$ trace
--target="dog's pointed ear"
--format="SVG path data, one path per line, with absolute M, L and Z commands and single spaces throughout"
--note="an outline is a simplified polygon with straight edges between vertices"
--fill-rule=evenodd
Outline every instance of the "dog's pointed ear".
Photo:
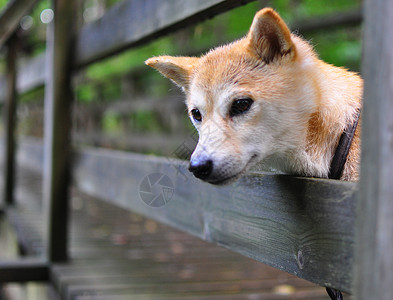
M 190 77 L 195 65 L 199 58 L 195 57 L 181 57 L 163 56 L 151 58 L 145 61 L 146 65 L 154 68 L 166 77 L 170 79 L 184 90 L 188 89 L 190 82 Z
M 268 63 L 278 60 L 284 57 L 294 58 L 296 54 L 296 50 L 291 38 L 291 34 L 289 29 L 285 23 L 277 13 L 272 8 L 264 8 L 257 13 L 254 18 L 248 35 L 250 50 L 257 56 Z

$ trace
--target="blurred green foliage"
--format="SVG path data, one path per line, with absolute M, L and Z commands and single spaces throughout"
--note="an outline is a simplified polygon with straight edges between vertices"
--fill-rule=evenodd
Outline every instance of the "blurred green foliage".
M 199 55 L 218 45 L 227 43 L 246 35 L 255 13 L 264 6 L 270 6 L 277 10 L 283 18 L 289 25 L 310 19 L 322 18 L 327 15 L 333 15 L 340 12 L 355 10 L 361 8 L 361 0 L 261 0 L 252 2 L 189 28 L 182 29 L 171 35 L 162 37 L 144 46 L 132 49 L 89 66 L 77 74 L 74 88 L 77 101 L 81 103 L 100 102 L 108 102 L 124 98 L 124 87 L 132 84 L 132 93 L 153 98 L 159 98 L 169 94 L 171 89 L 175 89 L 168 80 L 163 78 L 158 73 L 144 65 L 144 61 L 150 57 L 160 55 Z M 303 34 L 305 39 L 311 43 L 321 58 L 325 61 L 338 66 L 344 66 L 355 71 L 359 70 L 361 54 L 361 26 L 340 27 Z M 49 0 L 41 0 L 30 14 L 33 22 L 31 28 L 19 32 L 23 38 L 23 48 L 26 56 L 32 56 L 45 50 L 45 43 L 46 25 L 40 21 L 40 13 L 51 5 Z M 86 23 L 98 18 L 111 6 L 116 4 L 120 0 L 81 0 L 75 19 L 79 27 Z M 162 126 L 152 113 L 143 109 L 126 116 L 129 126 L 140 132 L 146 131 L 155 132 L 162 130 Z M 103 115 L 101 125 L 104 132 L 114 132 L 124 127 L 124 115 L 112 112 L 108 112 Z M 34 99 L 43 97 L 43 90 L 28 93 L 22 96 L 22 101 L 30 101 Z M 7 0 L 0 0 L 0 9 L 5 7 Z
M 0 0 L 0 9 L 3 9 L 9 1 L 7 0 Z
M 139 79 L 139 83 L 144 89 L 144 93 L 150 96 L 159 98 L 168 94 L 170 89 L 174 88 L 167 79 L 162 78 L 158 73 L 144 66 L 144 60 L 150 57 L 160 55 L 199 55 L 218 45 L 230 42 L 243 36 L 247 33 L 254 15 L 267 1 L 255 1 L 192 27 L 184 29 L 172 35 L 163 37 L 145 46 L 131 50 L 88 67 L 83 74 L 89 79 L 86 84 L 79 84 L 77 90 L 77 96 L 80 101 L 94 101 L 98 99 L 106 101 L 113 99 L 114 95 L 110 93 L 97 95 L 88 83 L 89 80 L 100 82 L 104 86 L 108 83 L 112 88 L 118 84 L 120 90 L 121 82 L 115 78 L 120 78 L 126 74 L 134 72 Z M 322 59 L 337 66 L 344 66 L 355 71 L 359 69 L 361 53 L 360 26 L 348 28 L 335 28 L 331 30 L 317 31 L 305 36 L 315 48 Z M 277 10 L 288 24 L 339 12 L 357 9 L 361 6 L 361 0 L 332 0 L 326 1 L 304 0 L 272 0 L 267 3 Z M 134 130 L 152 132 L 157 131 L 162 127 L 152 115 L 144 111 L 132 113 L 131 120 Z M 116 131 L 121 125 L 120 117 L 113 114 L 106 114 L 103 128 L 107 132 Z
M 89 79 L 103 82 L 108 78 L 125 74 L 136 68 L 144 68 L 144 60 L 152 56 L 161 55 L 199 55 L 212 47 L 229 42 L 246 34 L 256 11 L 262 7 L 261 2 L 256 1 L 221 15 L 190 28 L 185 29 L 170 36 L 161 38 L 145 46 L 124 53 L 88 67 L 85 74 Z M 344 66 L 355 71 L 359 70 L 359 66 L 361 54 L 360 26 L 353 28 L 335 28 L 331 30 L 325 30 L 307 35 L 305 38 L 310 41 L 322 59 L 337 66 Z M 361 4 L 361 0 L 331 0 L 327 1 L 303 0 L 272 0 L 267 3 L 277 10 L 289 24 L 316 17 L 359 8 Z M 89 102 L 88 94 L 81 85 L 78 91 L 78 99 Z M 146 81 L 157 81 L 151 71 L 146 71 Z M 157 87 L 149 92 L 160 94 L 166 91 Z
M 114 57 L 89 66 L 84 73 L 85 80 L 76 88 L 78 99 L 85 102 L 93 101 L 98 98 L 91 81 L 97 82 L 104 86 L 108 83 L 112 87 L 104 87 L 104 100 L 110 100 L 116 98 L 119 93 L 115 87 L 116 83 L 111 78 L 123 76 L 136 68 L 144 68 L 144 60 L 152 56 L 165 54 L 170 55 L 198 55 L 217 45 L 229 42 L 246 34 L 248 30 L 255 12 L 263 6 L 270 6 L 276 9 L 288 24 L 329 14 L 356 9 L 361 6 L 361 0 L 323 0 L 319 1 L 311 0 L 271 0 L 269 1 L 255 1 L 209 20 L 190 28 L 184 29 L 174 34 L 159 39 L 145 46 L 136 49 L 132 49 Z M 305 36 L 314 46 L 322 59 L 335 65 L 347 67 L 354 70 L 358 70 L 361 53 L 360 26 L 356 28 L 342 28 L 317 32 Z M 29 55 L 42 52 L 45 47 L 45 40 L 46 26 L 40 22 L 40 15 L 43 10 L 50 7 L 50 0 L 40 0 L 30 15 L 34 24 L 22 36 L 28 40 L 23 43 L 28 44 L 26 48 Z M 81 16 L 75 18 L 81 27 L 86 12 L 99 4 L 109 8 L 120 0 L 85 0 L 80 2 Z M 140 80 L 141 84 L 145 83 L 152 87 L 151 82 L 157 81 L 156 76 L 146 70 L 145 78 Z M 166 87 L 163 89 L 158 86 L 150 89 L 150 93 L 158 95 L 164 92 Z M 8 0 L 0 0 L 0 7 L 4 7 Z

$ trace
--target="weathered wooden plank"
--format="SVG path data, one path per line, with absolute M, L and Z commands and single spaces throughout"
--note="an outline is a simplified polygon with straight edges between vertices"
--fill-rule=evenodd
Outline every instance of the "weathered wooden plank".
M 196 289 L 192 290 L 191 280 L 197 283 L 206 282 L 204 286 L 205 292 L 212 291 L 213 287 L 208 282 L 216 282 L 221 280 L 225 282 L 222 291 L 215 290 L 222 293 L 228 292 L 230 281 L 239 282 L 250 283 L 250 278 L 259 280 L 254 281 L 260 291 L 265 283 L 271 286 L 269 279 L 279 276 L 280 271 L 275 272 L 267 267 L 263 267 L 255 262 L 246 260 L 239 257 L 239 262 L 217 262 L 205 260 L 204 263 L 195 264 L 186 262 L 182 263 L 159 263 L 153 260 L 143 265 L 137 265 L 132 261 L 128 260 L 124 260 L 122 266 L 114 265 L 101 266 L 102 263 L 93 265 L 70 266 L 61 268 L 54 267 L 52 272 L 57 287 L 64 299 L 72 299 L 72 294 L 102 294 L 115 291 L 128 294 L 129 299 L 133 299 L 132 294 L 137 294 L 150 291 L 156 293 L 158 300 L 160 294 L 164 294 L 170 292 L 182 292 L 178 290 L 184 289 L 188 290 L 188 296 L 196 295 L 198 292 Z M 186 270 L 192 270 L 192 275 L 187 276 L 183 275 Z M 274 274 L 269 275 L 269 271 Z M 302 280 L 299 282 L 305 284 Z M 238 257 L 232 256 L 233 259 Z M 203 292 L 201 288 L 199 292 Z
M 74 184 L 84 192 L 165 223 L 209 241 L 215 242 L 247 256 L 319 284 L 332 286 L 349 292 L 352 278 L 350 270 L 353 262 L 353 247 L 354 199 L 357 188 L 355 183 L 263 174 L 247 175 L 236 184 L 225 187 L 217 187 L 203 183 L 191 177 L 186 169 L 186 165 L 178 161 L 170 161 L 165 158 L 157 158 L 106 150 L 90 150 L 78 151 L 75 157 L 75 165 Z M 174 187 L 172 199 L 163 207 L 151 207 L 142 201 L 143 181 L 149 174 L 160 173 L 167 176 Z M 163 192 L 159 186 L 154 186 L 151 194 Z
M 159 224 L 155 229 L 148 225 L 155 222 L 79 193 L 73 195 L 80 201 L 72 215 L 70 248 L 72 260 L 66 264 L 50 265 L 50 282 L 62 291 L 63 299 L 74 299 L 79 295 L 95 299 L 100 295 L 107 295 L 109 300 L 114 295 L 121 295 L 128 299 L 133 299 L 141 294 L 148 294 L 154 299 L 166 297 L 171 299 L 175 297 L 185 299 L 199 295 L 203 298 L 213 294 L 216 299 L 231 299 L 235 292 L 240 300 L 246 297 L 260 298 L 269 297 L 277 298 L 274 287 L 280 284 L 290 285 L 293 289 L 291 297 L 296 298 L 303 297 L 309 299 L 325 299 L 324 290 L 302 280 L 250 260 L 220 248 Z M 31 202 L 39 201 L 40 195 L 36 193 L 35 185 L 27 184 L 33 175 L 22 168 L 19 173 L 26 179 L 18 183 L 18 188 L 30 190 L 37 201 L 20 201 L 22 210 L 12 209 L 14 213 L 19 214 L 18 221 L 26 228 L 35 227 L 36 223 L 42 221 L 39 206 L 32 206 Z M 118 234 L 125 235 L 128 242 L 121 244 L 114 243 L 113 236 Z M 75 252 L 75 248 L 81 249 Z
M 177 282 L 148 282 L 134 283 L 135 278 L 128 278 L 128 283 L 120 284 L 111 284 L 104 281 L 83 285 L 78 283 L 71 285 L 67 292 L 68 297 L 62 296 L 66 299 L 83 299 L 83 296 L 95 299 L 118 299 L 192 299 L 199 296 L 202 300 L 213 299 L 223 299 L 227 300 L 238 299 L 285 299 L 285 297 L 276 295 L 272 292 L 272 288 L 277 281 L 275 280 L 264 279 L 252 281 L 250 280 L 243 280 L 229 281 L 231 280 L 220 281 L 217 277 L 207 276 L 212 279 L 201 278 L 205 281 L 184 282 L 180 284 Z M 318 288 L 313 289 L 302 286 L 293 286 L 300 290 L 303 289 L 303 292 L 298 292 L 298 295 L 291 295 L 292 299 L 311 299 L 315 300 L 320 299 L 326 300 L 326 294 L 322 289 Z M 218 274 L 213 274 L 210 272 L 211 275 L 226 277 L 228 273 Z M 165 278 L 167 274 L 172 272 L 161 273 L 161 278 Z M 285 284 L 293 284 L 290 280 Z M 247 276 L 243 274 L 243 278 Z M 130 284 L 130 281 L 134 282 Z
M 14 36 L 9 39 L 7 51 L 6 66 L 6 96 L 4 120 L 5 120 L 4 157 L 4 171 L 3 175 L 4 181 L 4 186 L 3 193 L 4 201 L 8 204 L 13 204 L 14 197 L 13 190 L 14 192 L 15 172 L 15 130 L 17 97 L 16 86 L 16 36 Z
M 28 258 L 15 261 L 0 261 L 0 283 L 15 282 L 43 281 L 47 281 L 49 278 L 49 270 L 48 266 L 46 262 L 38 259 L 31 258 Z
M 72 250 L 76 246 L 86 251 L 82 258 L 79 252 L 71 250 L 72 260 L 67 264 L 54 266 L 51 274 L 55 285 L 62 293 L 63 299 L 74 299 L 79 295 L 94 298 L 99 295 L 113 296 L 120 295 L 132 299 L 142 294 L 149 294 L 149 299 L 161 299 L 166 296 L 173 298 L 189 299 L 197 296 L 204 297 L 215 295 L 216 299 L 232 299 L 231 295 L 238 294 L 240 299 L 251 298 L 281 298 L 274 294 L 274 286 L 278 284 L 288 284 L 294 288 L 291 298 L 326 299 L 326 293 L 323 288 L 317 287 L 308 282 L 264 265 L 195 238 L 188 234 L 182 233 L 161 224 L 156 224 L 157 231 L 153 232 L 146 224 L 155 222 L 93 198 L 78 193 L 74 195 L 80 199 L 80 207 L 73 216 L 71 240 L 72 240 Z M 120 232 L 129 237 L 129 242 L 122 245 L 114 245 L 111 236 Z M 105 230 L 109 235 L 97 235 L 97 224 L 102 224 L 98 227 Z M 247 293 L 255 294 L 250 297 Z M 89 250 L 92 255 L 88 257 Z
M 330 285 L 344 291 L 351 291 L 354 236 L 354 199 L 358 187 L 355 183 L 267 174 L 248 174 L 239 183 L 224 187 L 215 187 L 196 180 L 188 172 L 186 163 L 175 160 L 100 149 L 85 149 L 74 153 L 74 185 L 83 192 L 119 206 L 142 214 L 197 236 L 205 240 L 215 242 L 240 253 L 321 285 Z M 167 175 L 174 186 L 174 194 L 168 204 L 160 208 L 149 206 L 142 201 L 140 185 L 146 176 L 157 172 Z M 24 141 L 20 143 L 18 157 L 28 157 L 28 153 L 37 153 L 30 159 L 39 158 L 36 167 L 40 165 L 39 142 Z
M 213 16 L 217 14 L 255 0 L 203 0 L 195 1 L 173 0 L 152 0 L 138 1 L 128 0 L 117 4 L 104 15 L 101 19 L 86 26 L 79 32 L 76 43 L 76 65 L 80 67 L 103 58 L 117 53 L 127 48 L 145 43 L 157 37 L 184 27 L 188 25 L 195 24 Z
M 357 232 L 357 238 L 354 291 L 356 299 L 379 299 L 384 300 L 393 299 L 393 259 L 392 255 L 393 251 L 393 187 L 392 183 L 393 173 L 393 120 L 392 116 L 393 108 L 393 55 L 391 42 L 393 38 L 393 1 L 377 0 L 375 1 L 365 1 L 364 11 L 365 21 L 363 70 L 365 81 L 364 97 L 362 155 L 360 194 L 358 207 Z
M 70 140 L 71 130 L 71 106 L 72 102 L 71 81 L 72 52 L 73 48 L 72 40 L 75 27 L 74 20 L 75 0 L 53 0 L 54 19 L 49 28 L 47 39 L 48 74 L 45 93 L 45 127 L 44 134 L 45 138 L 44 175 L 43 190 L 44 198 L 48 211 L 48 259 L 52 262 L 66 261 L 67 257 L 68 211 L 68 196 L 71 161 L 71 144 Z
M 38 0 L 13 0 L 8 3 L 5 9 L 1 12 L 0 17 L 0 46 L 16 31 L 19 26 L 20 20 L 24 16 L 30 11 L 37 1 Z

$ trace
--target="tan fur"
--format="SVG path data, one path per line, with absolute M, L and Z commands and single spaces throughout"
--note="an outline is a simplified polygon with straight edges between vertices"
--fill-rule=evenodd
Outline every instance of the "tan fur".
M 287 173 L 309 176 L 327 177 L 331 160 L 341 135 L 345 128 L 353 122 L 357 111 L 361 107 L 362 89 L 362 80 L 357 74 L 332 66 L 321 61 L 307 42 L 292 34 L 278 14 L 268 7 L 256 13 L 247 37 L 213 50 L 201 57 L 157 57 L 147 60 L 146 64 L 158 70 L 182 88 L 187 96 L 186 100 L 190 115 L 193 109 L 199 109 L 203 118 L 202 122 L 193 121 L 200 134 L 200 140 L 192 158 L 196 160 L 207 157 L 214 162 L 214 172 L 205 180 L 211 183 L 227 183 L 237 178 L 256 163 Z M 360 122 L 341 178 L 345 180 L 357 180 L 360 152 Z M 232 118 L 228 112 L 235 99 L 250 98 L 254 101 L 248 112 Z

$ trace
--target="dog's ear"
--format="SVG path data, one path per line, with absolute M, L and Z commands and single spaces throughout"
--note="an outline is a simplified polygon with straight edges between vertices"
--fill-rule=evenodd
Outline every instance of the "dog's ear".
M 190 77 L 195 65 L 199 58 L 195 57 L 179 57 L 163 56 L 151 58 L 145 61 L 146 65 L 147 65 L 156 69 L 162 74 L 166 77 L 170 79 L 179 86 L 185 90 L 187 90 L 189 86 L 190 82 Z
M 284 57 L 294 58 L 296 53 L 295 47 L 291 39 L 290 30 L 278 14 L 272 8 L 264 8 L 257 13 L 254 18 L 248 35 L 250 50 L 257 56 L 268 63 L 278 60 Z

